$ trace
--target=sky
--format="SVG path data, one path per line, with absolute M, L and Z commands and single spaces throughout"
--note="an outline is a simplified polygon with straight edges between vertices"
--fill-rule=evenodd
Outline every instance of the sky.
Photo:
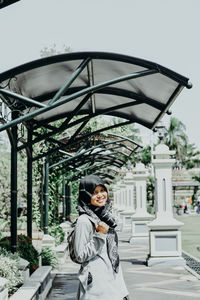
M 200 80 L 199 76 L 200 58 L 200 41 L 199 37 L 200 23 L 200 0 L 73 0 L 22 0 L 0 10 L 0 25 L 1 31 L 0 54 L 1 59 L 0 72 L 4 71 L 24 63 L 40 58 L 40 51 L 46 47 L 50 47 L 55 44 L 59 51 L 63 50 L 64 45 L 71 48 L 73 52 L 80 51 L 104 51 L 125 54 L 153 61 L 175 71 L 188 78 L 193 85 L 192 89 L 184 89 L 171 107 L 172 114 L 186 125 L 186 130 L 190 143 L 194 143 L 200 149 L 200 98 Z M 151 131 L 143 128 L 141 131 L 144 137 L 150 136 Z M 163 117 L 163 124 L 167 125 L 170 117 Z

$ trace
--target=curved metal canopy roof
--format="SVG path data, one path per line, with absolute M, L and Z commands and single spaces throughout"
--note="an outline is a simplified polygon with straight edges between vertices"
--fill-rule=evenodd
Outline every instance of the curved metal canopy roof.
M 128 138 L 123 137 L 115 134 L 99 134 L 98 136 L 94 136 L 91 138 L 81 146 L 76 145 L 76 152 L 72 152 L 70 153 L 62 150 L 58 152 L 56 156 L 53 155 L 50 161 L 50 169 L 55 168 L 58 170 L 75 170 L 79 172 L 79 174 L 75 174 L 76 179 L 77 178 L 86 172 L 95 173 L 101 171 L 102 175 L 110 177 L 113 170 L 109 168 L 113 167 L 120 168 L 126 163 L 127 159 L 131 157 L 132 153 L 137 151 L 142 147 L 133 141 Z M 75 150 L 74 146 L 72 149 L 69 148 L 68 150 Z M 65 141 L 67 145 L 67 138 Z
M 97 135 L 95 134 L 86 140 L 85 140 L 83 134 L 83 139 L 81 139 L 81 136 L 78 136 L 80 142 L 75 144 L 70 145 L 69 143 L 70 137 L 64 137 L 60 139 L 60 142 L 64 143 L 66 146 L 56 152 L 52 159 L 55 164 L 57 159 L 59 162 L 62 157 L 67 155 L 70 157 L 78 155 L 86 154 L 90 153 L 94 155 L 96 153 L 100 151 L 101 148 L 103 152 L 113 150 L 127 157 L 131 156 L 133 152 L 137 152 L 139 148 L 143 147 L 131 139 L 116 134 L 110 133 L 101 133 Z
M 3 125 L 0 127 L 0 131 L 16 125 L 18 123 L 31 121 L 37 122 L 38 126 L 49 124 L 52 121 L 64 118 L 68 118 L 68 126 L 73 115 L 84 115 L 80 120 L 85 121 L 100 114 L 104 114 L 121 117 L 131 123 L 135 122 L 143 125 L 151 129 L 155 127 L 157 122 L 169 108 L 177 96 L 184 87 L 191 88 L 187 78 L 158 64 L 141 59 L 120 54 L 99 52 L 80 52 L 75 53 L 63 54 L 37 60 L 20 66 L 0 74 L 0 95 L 4 102 L 9 106 L 11 110 L 20 110 L 20 118 Z

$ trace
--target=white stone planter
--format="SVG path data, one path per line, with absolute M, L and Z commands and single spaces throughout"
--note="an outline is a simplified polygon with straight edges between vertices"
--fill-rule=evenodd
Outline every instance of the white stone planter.
M 21 299 L 28 300 L 45 300 L 47 295 L 49 292 L 52 286 L 52 282 L 51 273 L 52 267 L 48 266 L 42 266 L 37 269 L 29 278 L 9 299 L 12 300 L 23 300 Z M 5 298 L 0 298 L 0 300 L 8 300 Z
M 8 280 L 4 278 L 0 277 L 0 300 L 7 300 L 8 298 L 8 288 L 6 288 L 6 284 L 8 283 Z

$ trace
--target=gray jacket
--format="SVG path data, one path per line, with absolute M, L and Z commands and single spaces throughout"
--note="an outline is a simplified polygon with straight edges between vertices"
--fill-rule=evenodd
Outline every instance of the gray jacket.
M 79 273 L 79 287 L 77 295 L 77 300 L 108 300 L 112 299 L 117 300 L 122 300 L 128 293 L 123 277 L 121 267 L 120 265 L 119 269 L 119 273 L 115 273 L 112 268 L 107 252 L 106 239 L 106 234 L 101 234 L 96 231 L 95 227 L 85 214 L 82 214 L 78 219 L 75 230 L 75 241 L 74 250 L 77 260 L 82 264 Z

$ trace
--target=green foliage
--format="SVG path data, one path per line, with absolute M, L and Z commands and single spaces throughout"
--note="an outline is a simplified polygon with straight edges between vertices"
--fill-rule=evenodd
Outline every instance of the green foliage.
M 56 45 L 54 42 L 54 44 L 48 47 L 44 47 L 40 52 L 40 56 L 43 57 L 51 56 L 63 53 L 68 53 L 72 51 L 72 50 L 69 46 L 63 45 L 62 49 L 60 50 L 58 50 Z
M 141 151 L 141 162 L 145 165 L 150 165 L 151 161 L 151 146 L 147 145 L 149 146 L 144 147 Z
M 55 238 L 55 242 L 56 246 L 60 244 L 64 241 L 64 238 L 65 234 L 63 230 L 60 226 L 60 225 L 54 223 L 54 224 L 51 225 L 48 230 L 50 235 Z
M 62 196 L 62 191 L 60 187 L 62 186 L 62 173 L 57 171 L 54 169 L 52 169 L 50 174 L 49 175 L 49 225 L 52 226 L 55 224 L 57 224 L 59 221 L 59 207 L 61 202 Z
M 200 182 L 200 176 L 198 175 L 193 175 L 192 178 L 193 179 L 196 181 Z
M 4 220 L 9 220 L 10 210 L 10 153 L 5 152 L 1 152 L 0 163 L 0 176 L 1 180 L 0 191 L 0 204 L 1 218 L 6 219 Z M 22 155 L 20 153 L 18 156 L 18 174 L 20 174 L 20 176 L 18 176 L 18 197 L 19 201 L 26 201 L 27 196 L 26 193 L 26 185 L 23 183 L 26 182 L 26 164 Z
M 8 289 L 9 295 L 15 292 L 18 288 L 23 282 L 23 278 L 22 273 L 23 272 L 18 269 L 19 263 L 19 257 L 17 254 L 13 254 L 10 252 L 2 248 L 0 248 L 0 277 L 6 278 L 8 281 L 7 285 L 6 286 Z
M 147 182 L 147 200 L 149 204 L 149 206 L 154 207 L 154 203 L 155 199 L 154 195 L 155 187 L 155 178 L 151 176 L 149 176 Z
M 6 152 L 1 152 L 0 161 L 0 176 L 1 180 L 0 191 L 0 202 L 1 218 L 10 222 L 10 217 L 9 219 L 10 213 L 10 153 Z M 41 173 L 42 167 L 41 160 L 33 164 L 33 220 L 40 228 L 40 217 L 41 219 L 40 210 L 40 201 Z M 25 209 L 27 200 L 27 190 L 26 186 L 27 174 L 27 167 L 26 169 L 27 161 L 27 153 L 22 151 L 18 153 L 18 175 L 19 173 L 18 180 L 18 201 L 22 204 Z M 39 145 L 34 146 L 38 152 L 38 154 L 41 150 L 41 146 Z M 25 136 L 27 132 L 23 132 L 23 135 Z M 19 133 L 23 131 L 21 127 Z
M 182 162 L 183 166 L 185 166 L 186 169 L 191 169 L 195 167 L 199 167 L 200 165 L 200 151 L 197 151 L 196 146 L 193 144 L 188 144 L 186 148 L 186 153 L 184 157 L 183 158 Z
M 17 249 L 19 256 L 25 259 L 29 262 L 30 273 L 31 273 L 38 268 L 39 264 L 39 254 L 32 244 L 32 243 L 31 239 L 24 235 L 19 235 L 18 238 L 18 249 Z M 0 247 L 1 247 L 5 248 L 8 252 L 10 249 L 10 237 L 4 237 L 4 238 L 0 240 Z
M 7 220 L 9 214 L 10 208 L 10 183 L 9 185 L 10 177 L 10 168 L 9 153 L 7 153 L 1 152 L 0 165 L 0 176 L 1 180 L 0 191 L 0 204 L 1 218 Z
M 42 188 L 42 180 L 43 164 L 43 160 L 39 160 L 33 163 L 33 179 L 32 198 L 32 206 L 33 222 L 35 222 L 38 228 L 41 228 L 41 223 L 42 203 L 42 198 L 41 194 Z M 40 145 L 35 145 L 34 148 L 34 152 L 36 153 L 40 153 L 41 149 L 40 150 Z
M 186 133 L 186 127 L 181 121 L 174 117 L 171 117 L 170 121 L 169 126 L 167 129 L 167 133 L 164 138 L 164 143 L 169 146 L 170 151 L 171 150 L 175 150 L 176 152 L 176 154 L 175 154 L 179 162 L 183 162 L 182 161 L 186 153 L 188 142 L 188 137 Z
M 139 136 L 140 130 L 137 128 L 136 128 L 135 124 L 125 125 L 120 126 L 120 122 L 121 123 L 125 121 L 124 120 L 120 118 L 116 117 L 111 117 L 109 121 L 110 125 L 112 125 L 119 124 L 119 127 L 117 127 L 108 131 L 109 132 L 121 135 L 131 139 L 136 142 L 139 143 L 141 143 L 141 138 Z
M 6 230 L 9 225 L 9 221 L 4 219 L 0 219 L 0 239 L 1 239 L 3 235 L 2 234 L 3 231 L 7 231 Z
M 11 251 L 9 251 L 2 247 L 0 247 L 0 255 L 3 255 L 10 258 L 11 259 L 16 260 L 19 264 L 20 257 L 18 253 L 17 252 L 13 254 Z
M 77 214 L 77 208 L 76 210 L 77 205 L 77 201 L 79 192 L 79 183 L 78 181 L 74 181 L 73 183 L 72 181 L 72 201 L 71 206 L 72 204 L 71 210 L 72 208 L 72 214 L 75 215 Z
M 41 252 L 42 264 L 44 266 L 52 266 L 52 268 L 55 268 L 58 263 L 58 260 L 55 253 L 53 252 L 51 248 L 47 247 L 43 247 Z

